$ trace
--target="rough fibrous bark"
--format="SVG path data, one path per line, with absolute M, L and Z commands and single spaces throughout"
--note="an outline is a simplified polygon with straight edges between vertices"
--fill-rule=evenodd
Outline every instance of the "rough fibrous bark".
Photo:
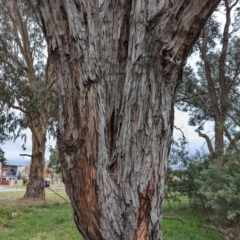
M 45 163 L 44 154 L 45 156 L 45 150 L 46 126 L 42 126 L 41 130 L 35 127 L 36 128 L 31 128 L 32 134 L 32 152 L 30 169 L 29 176 L 29 180 L 24 197 L 25 199 L 40 200 L 44 200 L 45 196 L 44 191 L 44 182 L 43 175 Z
M 64 181 L 73 206 L 76 225 L 85 239 L 145 239 L 160 239 L 161 211 L 164 194 L 164 181 L 167 165 L 167 160 L 172 132 L 173 116 L 173 103 L 177 86 L 181 78 L 182 67 L 189 50 L 206 20 L 219 2 L 218 0 L 199 0 L 193 1 L 173 0 L 150 1 L 145 0 L 131 1 L 106 0 L 99 6 L 99 1 L 59 0 L 40 0 L 39 5 L 40 14 L 44 27 L 49 49 L 55 69 L 58 75 L 59 111 L 59 121 L 58 142 L 63 168 Z

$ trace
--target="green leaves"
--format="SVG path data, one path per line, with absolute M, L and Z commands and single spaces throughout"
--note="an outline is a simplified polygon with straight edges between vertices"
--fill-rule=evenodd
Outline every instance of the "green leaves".
M 204 125 L 207 121 L 211 121 L 217 126 L 222 125 L 221 138 L 214 128 L 215 141 L 216 145 L 214 151 L 218 151 L 217 146 L 222 146 L 223 134 L 228 135 L 224 145 L 229 144 L 240 125 L 239 114 L 240 116 L 240 107 L 238 99 L 240 98 L 239 86 L 240 86 L 239 76 L 240 70 L 240 39 L 237 33 L 240 27 L 240 13 L 238 5 L 235 9 L 231 9 L 231 4 L 236 4 L 232 2 L 230 3 L 222 2 L 220 7 L 206 24 L 193 50 L 191 58 L 198 59 L 195 65 L 191 64 L 187 65 L 184 69 L 183 76 L 183 83 L 180 85 L 176 102 L 176 107 L 182 111 L 186 111 L 190 114 L 189 125 L 196 126 L 198 131 L 204 130 Z M 221 23 L 219 20 L 221 16 Z
M 45 38 L 35 12 L 34 3 L 29 1 L 15 1 L 11 0 L 7 2 L 3 0 L 0 0 L 0 7 L 2 10 L 0 14 L 0 104 L 3 106 L 0 111 L 0 118 L 5 118 L 4 131 L 12 141 L 21 136 L 24 141 L 24 136 L 21 131 L 28 128 L 37 135 L 37 129 L 46 129 L 51 125 L 51 133 L 55 131 L 54 123 L 56 120 L 57 109 L 56 104 L 56 97 L 53 91 L 54 80 L 52 76 L 51 65 L 48 60 Z
M 0 163 L 5 164 L 6 164 L 6 158 L 4 156 L 4 152 L 0 147 Z
M 167 191 L 171 191 L 172 196 L 176 192 L 182 196 L 188 196 L 192 202 L 199 203 L 204 206 L 213 220 L 217 223 L 233 225 L 234 224 L 238 224 L 238 220 L 240 216 L 240 166 L 238 158 L 239 154 L 228 155 L 228 160 L 223 167 L 221 163 L 224 159 L 216 159 L 215 165 L 209 162 L 206 157 L 200 161 L 196 161 L 196 156 L 188 157 L 189 161 L 187 167 L 181 170 L 171 170 L 169 174 Z M 177 176 L 178 181 L 174 180 L 172 176 Z
M 227 222 L 230 221 L 230 223 L 236 220 L 240 215 L 240 166 L 237 155 L 233 155 L 224 166 L 215 166 L 211 165 L 206 169 L 201 172 L 201 179 L 197 180 L 200 183 L 201 187 L 199 190 L 200 194 L 201 194 L 205 197 L 206 205 L 210 208 L 217 211 L 219 213 L 218 220 Z
M 59 152 L 57 146 L 54 148 L 50 147 L 49 150 L 51 154 L 50 155 L 49 161 L 48 164 L 49 169 L 51 169 L 56 173 L 61 173 L 62 170 L 61 169 L 60 159 Z

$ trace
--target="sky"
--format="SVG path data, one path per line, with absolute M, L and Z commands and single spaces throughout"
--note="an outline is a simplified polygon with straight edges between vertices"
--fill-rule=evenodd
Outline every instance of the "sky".
M 27 137 L 27 141 L 25 145 L 26 150 L 24 152 L 22 148 L 23 142 L 21 139 L 17 139 L 15 142 L 7 141 L 4 145 L 0 146 L 5 153 L 5 157 L 8 161 L 9 164 L 28 166 L 30 165 L 30 157 L 25 157 L 19 156 L 19 154 L 27 154 L 31 155 L 31 133 L 28 129 L 26 132 Z M 180 111 L 175 108 L 175 116 L 174 125 L 182 130 L 189 143 L 188 148 L 190 154 L 194 154 L 197 150 L 201 150 L 201 148 L 207 149 L 204 139 L 198 136 L 198 133 L 195 132 L 195 127 L 188 126 L 188 113 Z M 46 143 L 45 160 L 48 161 L 50 154 L 49 150 L 49 146 L 55 147 L 56 143 L 56 140 L 48 138 Z M 193 57 L 189 57 L 188 61 L 191 62 L 191 65 L 194 69 L 197 59 L 198 61 L 197 57 L 193 55 Z M 181 132 L 175 129 L 174 128 L 173 136 L 175 140 L 181 137 Z M 206 130 L 212 129 L 210 125 L 206 126 Z M 208 133 L 207 131 L 203 133 Z
M 188 125 L 188 113 L 179 111 L 175 107 L 175 126 L 179 128 L 183 131 L 185 136 L 189 142 L 188 147 L 190 154 L 194 154 L 196 150 L 201 150 L 201 148 L 207 149 L 204 139 L 198 136 L 198 134 L 194 131 L 196 127 L 192 127 Z M 27 154 L 31 154 L 31 135 L 30 130 L 26 131 L 27 137 L 26 150 L 23 152 L 22 147 L 23 142 L 19 138 L 14 142 L 9 141 L 5 143 L 5 144 L 1 146 L 5 153 L 5 157 L 10 164 L 22 165 L 27 166 L 25 165 L 30 165 L 30 157 L 23 157 L 18 155 L 23 153 Z M 49 148 L 50 144 L 53 148 L 57 142 L 52 139 L 48 140 L 46 146 L 45 159 L 48 160 L 50 155 Z M 195 64 L 198 59 L 196 56 L 188 58 L 188 63 L 194 68 Z M 175 139 L 181 136 L 181 132 L 175 129 L 174 130 L 173 135 Z M 221 22 L 223 17 L 222 13 L 217 13 L 217 16 Z M 208 132 L 211 128 L 211 124 L 205 127 Z
M 187 112 L 183 112 L 175 108 L 175 114 L 174 125 L 178 128 L 180 128 L 183 132 L 188 141 L 188 149 L 191 156 L 193 154 L 197 151 L 195 150 L 199 150 L 204 149 L 207 153 L 207 146 L 205 140 L 201 137 L 199 137 L 198 133 L 194 130 L 198 127 L 193 127 L 188 125 L 188 121 L 189 117 Z M 202 133 L 206 133 L 207 135 L 211 136 L 212 131 L 213 127 L 211 122 L 207 122 L 204 126 L 204 131 L 203 129 Z M 178 130 L 174 128 L 173 136 L 176 140 L 177 139 L 182 136 L 182 133 Z
M 3 150 L 5 153 L 5 157 L 8 161 L 9 164 L 18 165 L 29 166 L 30 164 L 30 157 L 25 157 L 19 156 L 19 154 L 27 154 L 31 155 L 31 133 L 28 129 L 28 131 L 26 131 L 27 136 L 26 149 L 25 151 L 22 150 L 22 146 L 23 142 L 21 139 L 18 139 L 14 142 L 9 141 L 5 143 L 5 144 L 1 146 Z M 181 128 L 189 142 L 188 147 L 190 154 L 194 154 L 196 150 L 201 150 L 202 146 L 205 150 L 206 149 L 206 145 L 204 139 L 199 137 L 197 133 L 194 131 L 195 127 L 192 127 L 188 125 L 188 113 L 180 111 L 175 108 L 175 123 L 174 123 L 176 127 Z M 50 146 L 54 147 L 57 141 L 51 138 L 47 140 L 46 147 L 45 158 L 48 162 L 50 156 L 49 147 Z M 181 136 L 181 132 L 175 129 L 174 130 L 174 138 L 177 139 Z M 208 128 L 210 129 L 210 125 Z
M 24 157 L 18 155 L 21 154 L 27 154 L 31 155 L 32 146 L 31 141 L 31 134 L 30 130 L 25 131 L 25 132 L 27 136 L 27 139 L 25 147 L 26 148 L 25 152 L 22 148 L 22 146 L 24 142 L 20 138 L 15 141 L 16 142 L 8 141 L 4 143 L 6 144 L 1 145 L 1 147 L 5 153 L 5 158 L 7 159 L 7 163 L 10 164 L 15 165 L 30 166 L 30 162 L 31 158 L 29 157 L 24 156 Z M 49 160 L 50 152 L 49 153 L 49 148 L 50 146 L 55 147 L 56 143 L 56 141 L 54 139 L 50 138 L 47 139 L 45 155 L 45 160 Z

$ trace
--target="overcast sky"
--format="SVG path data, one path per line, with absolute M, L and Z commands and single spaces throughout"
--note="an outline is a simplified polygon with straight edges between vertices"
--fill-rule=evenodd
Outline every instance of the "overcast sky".
M 8 161 L 9 164 L 18 165 L 22 165 L 27 166 L 25 165 L 30 165 L 30 162 L 31 158 L 29 157 L 24 156 L 24 157 L 18 155 L 21 154 L 27 154 L 31 155 L 32 146 L 31 141 L 31 133 L 28 129 L 28 131 L 26 131 L 27 139 L 27 141 L 25 145 L 26 150 L 24 151 L 22 148 L 23 142 L 21 139 L 17 139 L 15 142 L 9 141 L 2 145 L 1 146 L 1 147 L 5 153 L 5 157 Z M 52 139 L 47 139 L 45 157 L 45 159 L 48 160 L 50 155 L 49 148 L 50 144 L 53 147 L 55 147 L 56 141 Z
M 183 131 L 189 142 L 189 150 L 190 154 L 194 154 L 196 150 L 201 150 L 201 148 L 207 149 L 204 139 L 199 137 L 197 133 L 193 130 L 196 128 L 188 126 L 188 113 L 179 111 L 175 108 L 175 125 Z M 27 131 L 27 142 L 25 146 L 27 148 L 24 152 L 21 147 L 23 143 L 19 138 L 16 142 L 7 142 L 1 146 L 5 153 L 5 156 L 9 163 L 15 164 L 19 163 L 19 165 L 30 165 L 30 157 L 22 157 L 18 155 L 22 153 L 31 154 L 31 135 L 30 131 Z M 48 151 L 50 145 L 54 147 L 56 143 L 56 141 L 52 139 L 48 140 L 46 146 L 45 159 L 48 160 L 50 155 L 49 150 Z M 195 64 L 198 59 L 194 54 L 192 57 L 189 57 L 188 62 L 194 68 Z M 218 12 L 216 15 L 219 21 L 225 21 L 225 17 L 222 13 Z M 174 128 L 174 138 L 177 139 L 181 134 L 181 133 Z M 205 128 L 204 133 L 210 134 L 205 130 L 212 130 L 211 123 Z
M 31 155 L 31 135 L 30 131 L 27 131 L 27 142 L 25 146 L 27 150 L 23 151 L 22 148 L 23 140 L 19 139 L 15 142 L 10 141 L 1 146 L 5 153 L 5 157 L 8 161 L 9 164 L 24 165 L 30 165 L 30 157 L 23 157 L 18 155 L 23 153 Z M 200 138 L 196 132 L 193 130 L 196 128 L 188 126 L 188 115 L 186 112 L 182 112 L 175 109 L 175 125 L 183 131 L 189 142 L 189 150 L 191 154 L 195 153 L 196 150 L 200 150 L 203 146 L 206 150 L 206 145 L 204 139 Z M 54 147 L 56 143 L 56 141 L 52 139 L 48 139 L 47 141 L 46 148 L 45 159 L 48 160 L 50 155 L 49 150 L 48 151 L 50 144 L 53 148 Z M 181 137 L 181 133 L 175 129 L 174 132 L 174 136 L 176 140 L 180 135 Z
M 197 127 L 193 127 L 188 125 L 188 121 L 189 117 L 187 112 L 183 112 L 178 110 L 175 108 L 175 118 L 174 125 L 182 130 L 189 143 L 188 146 L 190 154 L 195 154 L 196 150 L 200 150 L 203 148 L 207 153 L 207 148 L 205 140 L 203 138 L 199 137 L 198 133 L 194 132 Z M 204 124 L 204 130 L 201 132 L 210 136 L 210 138 L 213 133 L 212 131 L 213 127 L 213 123 L 209 122 Z M 176 139 L 182 135 L 182 134 L 179 130 L 175 129 L 173 134 L 175 139 Z
M 9 141 L 4 144 L 1 147 L 5 153 L 5 157 L 8 161 L 9 164 L 22 165 L 30 165 L 30 157 L 23 157 L 18 155 L 23 153 L 31 155 L 31 134 L 30 130 L 26 131 L 27 137 L 27 141 L 25 145 L 26 149 L 24 152 L 22 149 L 23 140 L 19 139 L 14 142 Z M 189 142 L 189 146 L 188 144 L 190 154 L 194 154 L 196 150 L 201 150 L 202 146 L 206 151 L 206 145 L 204 139 L 199 137 L 195 131 L 195 127 L 188 126 L 188 113 L 179 111 L 175 107 L 175 121 L 174 125 L 179 128 L 183 131 L 185 136 Z M 52 139 L 47 139 L 45 157 L 48 162 L 50 154 L 49 150 L 49 146 L 55 147 L 57 141 Z M 188 61 L 191 62 L 192 67 L 194 68 L 195 64 L 198 59 L 194 54 L 192 57 L 189 57 Z M 177 139 L 181 136 L 181 132 L 175 129 L 174 130 L 174 138 Z M 213 129 L 209 125 L 206 129 Z M 206 133 L 208 132 L 203 132 Z

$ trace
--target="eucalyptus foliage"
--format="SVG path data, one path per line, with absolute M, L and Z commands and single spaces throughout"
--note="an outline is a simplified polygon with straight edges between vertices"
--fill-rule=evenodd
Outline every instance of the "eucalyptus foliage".
M 7 131 L 13 140 L 21 136 L 26 142 L 26 137 L 21 131 L 30 127 L 30 122 L 33 120 L 36 127 L 43 118 L 47 118 L 51 120 L 55 112 L 56 105 L 54 105 L 55 97 L 54 92 L 46 93 L 50 91 L 49 85 L 48 74 L 46 67 L 47 61 L 47 55 L 45 39 L 32 3 L 34 1 L 7 1 L 1 0 L 0 3 L 0 87 L 0 98 L 1 104 L 4 104 L 4 110 L 0 113 L 5 118 Z M 48 108 L 47 117 L 46 115 L 46 102 L 51 103 Z M 45 112 L 45 116 L 42 116 L 42 112 Z M 49 121 L 50 124 L 54 121 Z
M 216 226 L 227 227 L 233 225 L 236 229 L 240 227 L 240 147 L 239 143 L 240 137 L 240 120 L 239 116 L 240 112 L 240 39 L 238 34 L 240 26 L 240 6 L 238 0 L 223 0 L 217 10 L 208 21 L 200 35 L 200 37 L 193 49 L 192 56 L 198 57 L 197 65 L 187 65 L 184 70 L 183 77 L 183 83 L 180 87 L 176 101 L 176 106 L 181 110 L 188 112 L 190 116 L 189 125 L 195 126 L 199 136 L 204 138 L 208 147 L 209 155 L 199 151 L 194 155 L 190 157 L 186 145 L 187 141 L 183 139 L 173 146 L 170 157 L 171 167 L 168 174 L 166 193 L 168 197 L 175 196 L 187 196 L 193 204 L 193 206 L 203 207 Z M 206 133 L 205 123 L 210 121 L 214 123 L 214 128 Z M 220 18 L 225 21 L 220 22 Z
M 170 163 L 167 176 L 166 187 L 166 197 L 174 199 L 172 200 L 180 201 L 181 197 L 186 197 L 187 196 L 190 202 L 194 207 L 202 205 L 202 197 L 199 192 L 201 186 L 196 180 L 200 175 L 201 171 L 209 166 L 209 161 L 207 156 L 205 152 L 201 151 L 196 151 L 195 155 L 190 155 L 187 149 L 188 142 L 183 138 L 181 138 L 176 141 L 173 144 L 169 158 Z
M 195 182 L 201 186 L 199 192 L 204 198 L 205 206 L 212 210 L 211 218 L 218 223 L 230 225 L 230 224 L 234 224 L 235 226 L 240 227 L 240 165 L 239 156 L 233 155 L 229 160 L 223 167 L 215 165 L 210 164 L 207 168 L 202 170 L 199 178 L 195 178 Z
M 49 148 L 50 154 L 48 165 L 48 167 L 54 171 L 56 173 L 61 173 L 62 170 L 60 162 L 59 152 L 57 146 L 55 148 L 51 147 Z
M 237 143 L 240 138 L 239 128 L 240 126 L 239 116 L 240 110 L 240 105 L 238 100 L 240 96 L 240 80 L 239 76 L 240 72 L 240 39 L 238 34 L 240 26 L 240 15 L 239 0 L 229 1 L 224 0 L 217 10 L 208 21 L 200 35 L 200 37 L 193 49 L 191 58 L 193 56 L 198 59 L 195 66 L 188 64 L 185 68 L 183 76 L 183 83 L 180 87 L 175 105 L 180 109 L 189 113 L 189 125 L 196 126 L 196 130 L 199 134 L 199 136 L 205 139 L 212 159 L 220 156 L 227 151 L 230 151 L 237 147 Z M 213 121 L 214 125 L 212 133 L 204 133 L 205 122 Z
M 39 16 L 36 13 L 36 1 L 21 0 L 10 0 L 8 1 L 0 0 L 0 102 L 4 107 L 4 111 L 1 112 L 2 116 L 6 116 L 6 129 L 11 139 L 15 139 L 21 136 L 25 142 L 27 137 L 21 131 L 29 127 L 32 135 L 32 154 L 24 154 L 31 158 L 31 163 L 29 176 L 29 180 L 24 197 L 34 199 L 44 199 L 44 192 L 43 179 L 45 148 L 47 130 L 54 130 L 54 124 L 56 121 L 56 96 L 54 92 L 55 84 L 54 71 L 47 53 L 45 39 L 40 22 L 38 20 Z
M 214 223 L 218 226 L 220 225 L 224 227 L 234 226 L 236 229 L 240 227 L 240 158 L 239 160 L 240 153 L 236 151 L 234 153 L 228 154 L 221 158 L 216 160 L 217 164 L 212 164 L 209 157 L 204 153 L 199 151 L 195 154 L 191 156 L 182 154 L 182 150 L 180 150 L 175 147 L 175 151 L 169 159 L 174 159 L 175 165 L 172 165 L 168 172 L 166 188 L 166 197 L 171 198 L 176 201 L 180 201 L 181 197 L 183 196 L 188 198 L 193 207 L 199 207 L 203 209 Z

